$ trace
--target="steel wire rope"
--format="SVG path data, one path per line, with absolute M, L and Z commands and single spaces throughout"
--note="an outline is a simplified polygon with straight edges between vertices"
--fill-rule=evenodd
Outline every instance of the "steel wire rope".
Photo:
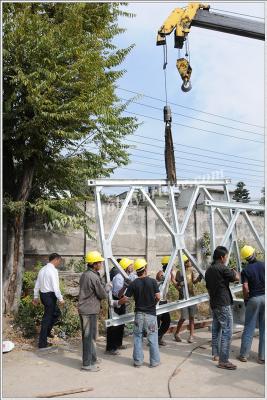
M 217 9 L 212 7 L 211 9 L 215 11 L 223 12 L 227 13 L 232 14 L 243 16 L 250 17 L 250 18 L 254 18 L 264 20 L 265 18 L 263 17 L 253 16 L 246 14 L 230 11 L 223 10 Z

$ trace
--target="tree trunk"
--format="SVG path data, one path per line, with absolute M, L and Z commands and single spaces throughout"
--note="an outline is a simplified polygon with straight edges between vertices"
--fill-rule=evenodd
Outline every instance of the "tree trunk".
M 22 280 L 24 268 L 24 231 L 25 209 L 23 206 L 15 215 L 8 215 L 7 238 L 7 248 L 6 261 L 4 266 L 3 277 L 4 311 L 5 313 L 16 312 L 18 309 L 21 293 L 22 285 Z M 24 174 L 22 178 L 20 187 L 18 191 L 16 200 L 24 202 L 28 200 L 32 186 L 32 182 L 35 169 L 35 164 L 33 158 L 24 164 Z

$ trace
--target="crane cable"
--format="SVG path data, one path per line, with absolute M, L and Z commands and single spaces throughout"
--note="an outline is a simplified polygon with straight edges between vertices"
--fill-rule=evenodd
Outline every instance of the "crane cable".
M 166 69 L 168 62 L 167 43 L 167 40 L 166 42 L 163 46 L 163 64 L 164 78 L 165 96 L 165 101 L 167 107 L 168 98 L 167 87 L 167 67 Z

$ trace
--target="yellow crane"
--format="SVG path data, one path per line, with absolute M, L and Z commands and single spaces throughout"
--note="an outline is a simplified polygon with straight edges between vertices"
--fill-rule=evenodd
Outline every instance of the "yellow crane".
M 187 44 L 188 36 L 191 27 L 194 26 L 206 29 L 213 30 L 260 40 L 265 40 L 265 28 L 264 23 L 253 19 L 242 18 L 225 14 L 221 14 L 210 12 L 210 7 L 208 4 L 194 3 L 190 3 L 187 7 L 174 9 L 164 22 L 158 31 L 156 44 L 165 46 L 163 68 L 165 72 L 166 105 L 164 107 L 165 137 L 165 165 L 167 178 L 171 184 L 175 184 L 176 180 L 176 173 L 174 152 L 171 125 L 172 120 L 170 107 L 167 103 L 166 72 L 167 59 L 166 36 L 171 34 L 174 30 L 174 48 L 182 49 L 186 42 L 186 50 L 185 57 L 178 58 L 176 62 L 176 66 L 183 82 L 181 88 L 183 92 L 187 92 L 191 90 L 192 86 L 190 80 L 192 72 L 192 68 L 190 64 L 189 53 Z

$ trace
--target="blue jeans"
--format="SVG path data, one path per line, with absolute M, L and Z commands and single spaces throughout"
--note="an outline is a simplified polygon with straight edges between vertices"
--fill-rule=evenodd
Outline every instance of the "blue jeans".
M 233 319 L 231 305 L 227 306 L 221 306 L 216 308 L 212 310 L 213 321 L 212 322 L 212 356 L 219 356 L 219 362 L 226 363 L 229 359 L 230 347 L 232 335 L 233 325 Z
M 253 297 L 249 299 L 246 306 L 244 330 L 242 336 L 241 343 L 240 356 L 244 357 L 248 357 L 251 347 L 254 333 L 256 326 L 257 320 L 259 325 L 259 337 L 258 358 L 264 361 L 265 357 L 265 295 L 260 295 L 262 296 Z
M 135 315 L 134 328 L 133 332 L 134 338 L 134 342 L 133 357 L 135 365 L 142 365 L 144 360 L 143 349 L 143 333 L 146 332 L 149 345 L 150 365 L 154 366 L 160 363 L 160 359 L 158 340 L 158 334 L 157 317 L 153 315 L 148 314 L 141 312 L 136 312 Z

